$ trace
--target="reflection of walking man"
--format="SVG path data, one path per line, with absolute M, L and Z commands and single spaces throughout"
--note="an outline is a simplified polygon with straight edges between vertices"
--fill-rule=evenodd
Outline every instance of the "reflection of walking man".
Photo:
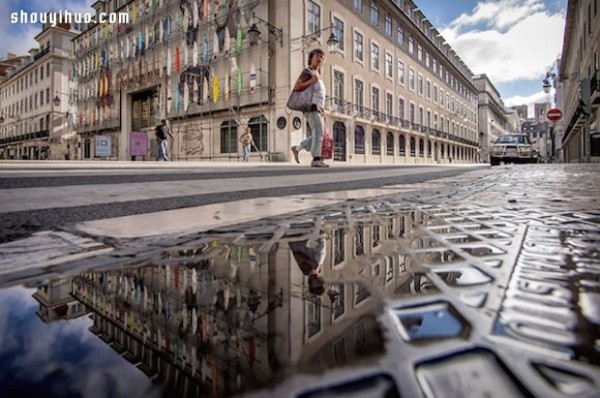
M 163 119 L 160 126 L 157 126 L 156 131 L 156 136 L 158 143 L 158 154 L 157 161 L 163 160 L 164 161 L 169 161 L 168 154 L 168 137 L 173 138 L 167 119 Z
M 243 154 L 243 158 L 242 161 L 248 163 L 252 145 L 256 146 L 255 145 L 252 135 L 248 127 L 245 127 L 244 132 L 241 136 L 239 141 L 242 145 Z

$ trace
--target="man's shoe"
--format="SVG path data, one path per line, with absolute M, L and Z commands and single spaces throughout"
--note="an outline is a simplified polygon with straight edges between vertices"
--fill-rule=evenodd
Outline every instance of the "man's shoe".
M 329 166 L 330 165 L 326 164 L 321 160 L 313 160 L 311 163 L 311 167 L 328 168 Z
M 299 157 L 299 153 L 296 147 L 294 145 L 291 149 L 292 152 L 295 160 L 298 164 L 300 164 Z

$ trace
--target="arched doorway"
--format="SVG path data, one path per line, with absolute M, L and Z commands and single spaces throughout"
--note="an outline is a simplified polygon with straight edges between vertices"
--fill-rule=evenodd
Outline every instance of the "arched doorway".
M 334 142 L 333 153 L 333 160 L 340 161 L 346 161 L 346 129 L 345 124 L 339 121 L 335 121 L 333 125 L 333 138 Z

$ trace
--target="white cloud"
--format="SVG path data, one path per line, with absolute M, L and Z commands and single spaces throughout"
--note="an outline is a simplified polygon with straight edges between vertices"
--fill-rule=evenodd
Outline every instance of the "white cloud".
M 503 100 L 506 107 L 518 106 L 519 105 L 528 105 L 528 114 L 531 119 L 535 114 L 534 105 L 538 103 L 542 103 L 551 102 L 550 98 L 553 98 L 554 94 L 554 88 L 551 93 L 547 94 L 542 91 L 533 94 L 528 96 L 523 96 L 519 95 L 508 98 Z
M 541 0 L 502 0 L 493 2 L 482 2 L 473 10 L 472 14 L 463 14 L 453 21 L 449 26 L 440 32 L 456 52 L 475 74 L 486 73 L 493 83 L 509 82 L 521 79 L 534 79 L 544 75 L 561 51 L 565 20 L 563 14 L 550 14 Z

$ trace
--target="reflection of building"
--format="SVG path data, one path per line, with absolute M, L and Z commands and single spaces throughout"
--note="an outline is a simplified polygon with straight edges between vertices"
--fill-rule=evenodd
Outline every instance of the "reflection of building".
M 60 320 L 75 319 L 88 313 L 86 307 L 74 298 L 71 294 L 72 285 L 71 284 L 71 279 L 59 279 L 37 288 L 33 296 L 40 304 L 37 314 L 44 322 L 50 322 Z
M 295 80 L 307 61 L 308 52 L 315 47 L 324 47 L 331 32 L 339 41 L 337 54 L 328 54 L 322 72 L 329 96 L 325 105 L 327 125 L 335 140 L 334 160 L 356 163 L 418 163 L 474 162 L 479 139 L 477 128 L 477 93 L 472 81 L 472 73 L 417 6 L 410 0 L 389 2 L 335 1 L 169 1 L 122 0 L 93 3 L 96 11 L 125 12 L 129 17 L 129 23 L 95 25 L 74 39 L 76 78 L 79 86 L 77 130 L 84 142 L 84 158 L 96 157 L 95 136 L 111 137 L 110 158 L 131 159 L 130 132 L 144 131 L 149 134 L 148 152 L 156 151 L 153 129 L 161 118 L 171 119 L 175 137 L 172 149 L 174 159 L 236 160 L 241 152 L 238 141 L 240 116 L 249 125 L 259 151 L 271 153 L 271 160 L 290 160 L 289 148 L 306 134 L 301 113 L 286 110 L 286 102 Z M 261 34 L 258 39 L 251 39 L 249 32 Z
M 55 28 L 49 25 L 43 26 L 41 32 L 34 38 L 39 42 L 40 48 L 30 50 L 31 56 L 8 70 L 0 79 L 0 158 L 9 159 L 74 159 L 76 152 L 76 141 L 71 122 L 74 116 L 70 103 L 72 99 L 70 95 L 72 83 L 68 78 L 71 65 L 70 43 L 72 38 L 76 36 L 76 30 L 67 24 L 58 24 Z

